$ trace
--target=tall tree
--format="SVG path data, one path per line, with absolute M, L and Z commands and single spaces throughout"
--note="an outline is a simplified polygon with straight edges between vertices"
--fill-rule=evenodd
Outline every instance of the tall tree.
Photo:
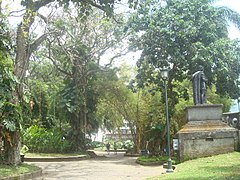
M 47 19 L 42 15 L 38 13 L 39 9 L 48 5 L 54 2 L 56 0 L 40 0 L 36 1 L 30 0 L 22 0 L 20 4 L 26 8 L 24 13 L 22 22 L 18 25 L 17 29 L 16 48 L 15 70 L 15 74 L 19 80 L 19 81 L 23 83 L 25 78 L 29 63 L 29 59 L 32 54 L 47 37 L 50 33 L 45 33 L 39 36 L 35 39 L 31 39 L 31 34 L 30 30 L 37 16 L 44 19 L 47 24 Z M 67 8 L 71 3 L 79 7 L 80 12 L 80 16 L 86 16 L 90 14 L 93 6 L 104 11 L 108 15 L 112 15 L 114 7 L 114 1 L 110 0 L 105 1 L 105 0 L 92 1 L 72 0 L 67 1 L 61 0 L 63 1 L 58 1 L 59 6 L 63 6 Z M 23 91 L 23 84 L 20 84 L 17 90 L 18 96 L 20 101 L 22 99 Z
M 70 6 L 70 5 L 74 5 L 78 7 L 81 12 L 81 16 L 88 16 L 90 13 L 93 6 L 104 11 L 106 15 L 112 15 L 115 1 L 113 0 L 98 0 L 94 1 L 76 0 L 62 0 L 58 1 L 52 0 L 39 0 L 35 1 L 31 0 L 21 0 L 21 4 L 25 9 L 22 20 L 19 24 L 17 28 L 16 37 L 16 53 L 14 67 L 14 73 L 20 82 L 16 88 L 15 95 L 16 96 L 15 103 L 17 104 L 23 100 L 23 96 L 24 92 L 23 88 L 24 86 L 24 81 L 26 77 L 26 73 L 28 69 L 29 64 L 29 60 L 32 54 L 47 37 L 50 33 L 45 33 L 41 35 L 34 39 L 32 39 L 31 33 L 31 29 L 37 17 L 42 18 L 46 23 L 48 19 L 38 13 L 40 9 L 55 2 L 57 3 L 57 7 L 63 6 L 66 8 Z M 15 152 L 12 157 L 12 159 L 10 163 L 15 164 L 20 164 L 20 155 L 19 148 L 14 150 L 10 146 L 9 152 Z M 20 135 L 15 133 L 16 142 L 20 142 Z M 130 1 L 130 3 L 134 3 L 136 1 Z
M 140 87 L 147 86 L 152 83 L 161 85 L 160 76 L 156 74 L 156 70 L 168 66 L 172 67 L 168 81 L 169 93 L 171 110 L 178 101 L 178 97 L 183 96 L 188 97 L 187 93 L 187 89 L 183 89 L 182 93 L 179 93 L 177 84 L 185 79 L 191 79 L 191 75 L 196 71 L 199 64 L 205 66 L 205 73 L 208 79 L 208 85 L 216 84 L 216 91 L 221 95 L 228 95 L 234 99 L 237 95 L 239 89 L 238 85 L 239 81 L 239 55 L 239 42 L 230 40 L 227 33 L 228 19 L 235 23 L 237 27 L 240 27 L 240 15 L 233 11 L 226 8 L 218 8 L 213 6 L 209 0 L 170 0 L 163 4 L 162 1 L 145 1 L 133 15 L 129 24 L 130 29 L 137 33 L 138 36 L 132 37 L 132 47 L 143 51 L 138 62 L 138 71 L 137 80 Z
M 0 62 L 0 124 L 1 128 L 0 137 L 1 148 L 3 151 L 1 150 L 0 153 L 1 158 L 0 163 L 4 163 L 8 164 L 12 162 L 12 161 L 15 156 L 19 151 L 14 151 L 13 149 L 19 150 L 20 147 L 18 142 L 19 136 L 20 127 L 21 115 L 20 107 L 13 103 L 14 99 L 13 92 L 17 82 L 16 78 L 13 73 L 13 62 L 10 55 L 12 48 L 10 41 L 9 28 L 8 23 L 5 16 L 0 12 L 0 57 L 1 61 Z
M 98 75 L 106 72 L 110 69 L 108 67 L 116 57 L 126 53 L 126 48 L 116 54 L 108 55 L 108 60 L 105 56 L 105 61 L 108 62 L 106 66 L 101 65 L 102 56 L 107 52 L 115 48 L 120 45 L 125 35 L 122 30 L 121 25 L 122 17 L 120 15 L 114 19 L 106 18 L 99 10 L 94 9 L 88 17 L 81 18 L 81 12 L 77 9 L 72 8 L 71 11 L 65 11 L 60 15 L 65 17 L 64 22 L 61 18 L 57 17 L 53 20 L 49 27 L 50 31 L 54 29 L 60 33 L 56 36 L 49 37 L 46 43 L 41 49 L 42 53 L 40 53 L 42 57 L 49 60 L 59 72 L 64 82 L 64 86 L 59 93 L 61 94 L 61 104 L 62 110 L 66 115 L 71 128 L 68 134 L 73 143 L 73 150 L 77 151 L 85 149 L 85 136 L 89 134 L 98 127 L 95 115 L 98 96 L 96 81 L 99 81 Z

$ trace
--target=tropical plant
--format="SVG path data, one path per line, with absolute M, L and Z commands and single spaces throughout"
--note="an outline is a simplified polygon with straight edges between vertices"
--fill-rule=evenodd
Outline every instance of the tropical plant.
M 23 134 L 23 139 L 24 145 L 25 145 L 29 148 L 29 152 L 33 152 L 52 153 L 58 153 L 71 152 L 71 142 L 67 140 L 67 135 L 63 133 L 60 129 L 56 128 L 48 129 L 40 127 L 36 125 L 34 125 L 25 130 Z
M 1 18 L 0 33 L 1 38 L 0 43 L 0 60 L 1 58 L 0 65 L 0 124 L 3 128 L 1 134 L 1 141 L 4 141 L 4 150 L 1 154 L 2 158 L 0 163 L 11 164 L 14 157 L 14 152 L 12 151 L 13 147 L 18 148 L 20 144 L 18 142 L 15 138 L 15 136 L 19 136 L 21 117 L 22 112 L 20 106 L 15 103 L 16 99 L 14 97 L 15 88 L 18 83 L 17 79 L 13 73 L 13 61 L 11 60 L 10 53 L 11 47 L 10 38 L 8 32 L 8 25 L 6 20 L 4 16 L 0 13 Z M 20 162 L 20 156 L 19 159 Z

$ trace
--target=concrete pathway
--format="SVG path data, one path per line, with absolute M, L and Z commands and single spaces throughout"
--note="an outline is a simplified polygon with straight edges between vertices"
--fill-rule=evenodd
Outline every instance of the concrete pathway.
M 46 180 L 106 180 L 141 180 L 145 179 L 149 177 L 159 176 L 167 170 L 160 166 L 143 166 L 135 163 L 136 157 L 125 157 L 123 154 L 125 153 L 118 153 L 116 156 L 112 151 L 109 156 L 104 152 L 95 152 L 99 155 L 104 155 L 107 157 L 77 161 L 55 162 L 37 162 L 31 163 L 43 168 L 43 179 Z

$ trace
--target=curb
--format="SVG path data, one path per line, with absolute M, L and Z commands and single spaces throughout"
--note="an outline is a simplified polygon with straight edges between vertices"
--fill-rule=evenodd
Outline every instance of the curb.
M 42 169 L 40 168 L 39 170 L 29 173 L 27 173 L 15 176 L 7 177 L 0 177 L 0 180 L 24 180 L 37 178 L 42 177 Z
M 145 162 L 137 160 L 136 159 L 136 163 L 144 166 L 160 166 L 164 164 L 164 162 L 157 162 L 159 161 L 151 162 Z
M 135 154 L 125 153 L 124 156 L 129 157 L 140 157 L 142 155 L 138 154 Z
M 61 157 L 25 157 L 24 160 L 26 162 L 53 162 L 68 161 L 76 161 L 89 159 L 90 158 L 86 155 L 80 155 L 82 156 L 77 156 Z
M 166 162 L 163 164 L 163 168 L 168 169 L 168 164 Z M 176 166 L 174 165 L 172 165 L 173 170 L 177 169 L 176 168 Z

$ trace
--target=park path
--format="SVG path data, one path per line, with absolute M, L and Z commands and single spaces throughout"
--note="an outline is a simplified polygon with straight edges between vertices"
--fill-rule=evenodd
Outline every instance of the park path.
M 149 177 L 159 176 L 166 171 L 162 166 L 143 166 L 135 163 L 137 157 L 125 157 L 123 153 L 119 153 L 116 155 L 111 152 L 110 155 L 107 155 L 106 152 L 95 152 L 99 155 L 105 155 L 107 158 L 100 158 L 84 160 L 76 161 L 54 162 L 38 162 L 30 163 L 37 165 L 43 169 L 43 179 L 46 180 L 141 180 L 145 179 Z

